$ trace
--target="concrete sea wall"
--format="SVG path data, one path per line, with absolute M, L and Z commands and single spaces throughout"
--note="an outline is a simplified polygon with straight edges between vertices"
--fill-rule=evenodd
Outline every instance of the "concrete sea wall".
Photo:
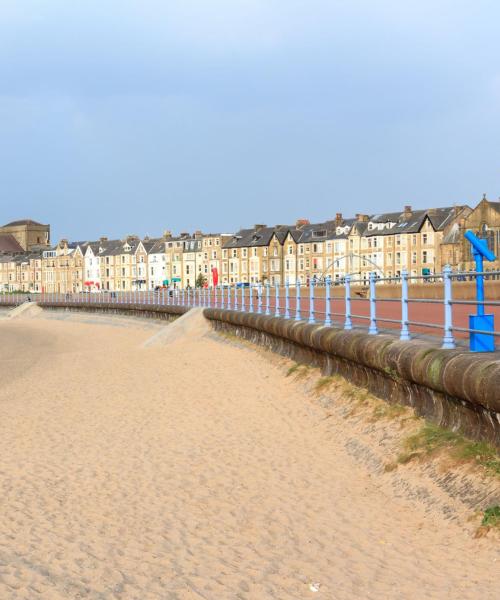
M 133 316 L 137 317 L 159 319 L 169 321 L 175 320 L 190 310 L 186 307 L 145 304 L 127 304 L 105 303 L 74 303 L 66 302 L 46 302 L 40 305 L 44 310 L 49 310 L 104 313 L 118 315 Z
M 485 354 L 474 354 L 461 350 L 443 350 L 423 341 L 402 342 L 388 335 L 371 336 L 363 332 L 351 331 L 268 316 L 220 309 L 206 308 L 203 314 L 211 321 L 215 330 L 230 332 L 299 362 L 320 367 L 324 376 L 339 374 L 354 384 L 366 388 L 377 397 L 392 403 L 396 402 L 413 407 L 418 415 L 449 429 L 462 432 L 473 439 L 489 441 L 500 448 L 500 360 Z

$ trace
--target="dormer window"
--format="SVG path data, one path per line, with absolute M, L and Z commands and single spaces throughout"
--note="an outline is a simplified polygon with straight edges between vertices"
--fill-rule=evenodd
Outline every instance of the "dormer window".
M 319 230 L 317 231 L 313 231 L 313 236 L 316 237 L 326 237 L 327 233 L 326 230 Z
M 124 247 L 123 246 L 125 252 L 129 252 L 131 250 L 131 246 L 129 244 L 125 244 Z
M 370 232 L 373 228 L 373 224 L 374 223 L 370 222 L 368 224 L 368 229 Z

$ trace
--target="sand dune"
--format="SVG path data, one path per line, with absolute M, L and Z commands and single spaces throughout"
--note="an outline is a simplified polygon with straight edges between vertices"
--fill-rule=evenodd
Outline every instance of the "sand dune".
M 474 540 L 461 526 L 391 493 L 348 454 L 331 429 L 324 426 L 323 409 L 307 401 L 295 385 L 259 355 L 205 338 L 178 341 L 165 347 L 141 347 L 157 328 L 64 320 L 35 319 L 0 323 L 0 599 L 124 599 L 128 600 L 345 599 L 466 599 L 484 600 L 500 598 L 498 552 L 487 539 Z

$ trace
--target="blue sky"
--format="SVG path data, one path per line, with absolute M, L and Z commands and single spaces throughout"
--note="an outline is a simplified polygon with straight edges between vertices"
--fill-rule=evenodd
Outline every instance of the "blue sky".
M 362 212 L 397 210 L 407 203 L 419 207 L 478 202 L 484 191 L 494 200 L 500 195 L 500 4 L 497 0 L 405 0 L 81 0 L 0 0 L 0 221 L 29 217 L 52 224 L 53 238 L 94 239 L 101 235 L 120 237 L 130 233 L 158 235 L 165 229 L 180 230 L 232 231 L 255 223 L 292 223 L 298 218 L 318 220 Z

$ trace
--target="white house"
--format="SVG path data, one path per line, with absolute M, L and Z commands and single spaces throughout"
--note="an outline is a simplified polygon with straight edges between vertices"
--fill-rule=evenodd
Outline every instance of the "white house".
M 149 289 L 154 289 L 170 283 L 168 275 L 166 271 L 166 242 L 164 238 L 147 244 L 146 241 L 144 244 L 148 253 L 148 275 L 147 277 Z
M 81 248 L 84 258 L 84 273 L 83 282 L 84 290 L 92 292 L 96 292 L 102 289 L 99 252 L 100 242 L 92 242 Z

